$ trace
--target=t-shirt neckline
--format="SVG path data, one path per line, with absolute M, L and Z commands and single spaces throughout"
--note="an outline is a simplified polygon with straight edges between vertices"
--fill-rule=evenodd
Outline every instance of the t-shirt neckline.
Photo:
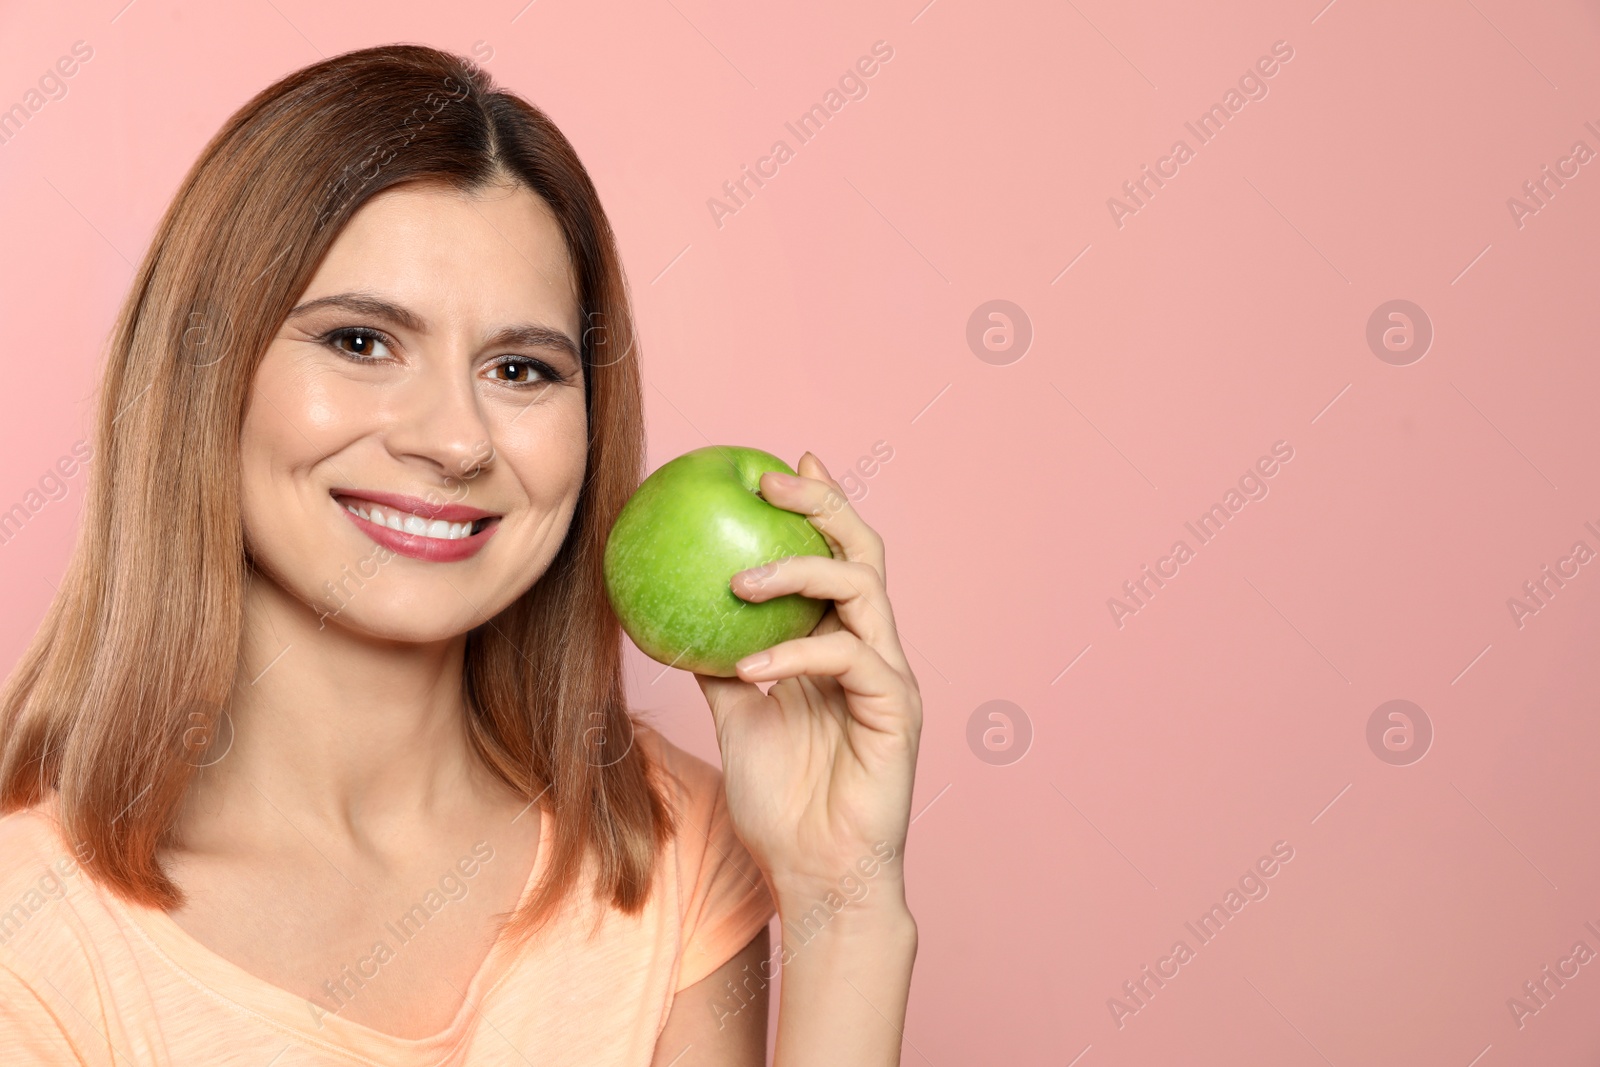
M 149 945 L 204 993 L 310 1045 L 373 1060 L 388 1067 L 401 1067 L 395 1057 L 406 1057 L 403 1067 L 420 1067 L 437 1062 L 439 1053 L 456 1045 L 464 1035 L 469 1022 L 479 1011 L 483 998 L 505 973 L 511 943 L 498 936 L 467 987 L 462 1005 L 444 1029 L 421 1038 L 403 1038 L 345 1018 L 248 971 L 205 946 L 161 909 L 124 902 L 114 893 L 96 888 L 142 934 Z M 546 876 L 549 822 L 541 805 L 535 804 L 540 822 L 534 861 L 518 899 L 517 910 L 526 904 Z

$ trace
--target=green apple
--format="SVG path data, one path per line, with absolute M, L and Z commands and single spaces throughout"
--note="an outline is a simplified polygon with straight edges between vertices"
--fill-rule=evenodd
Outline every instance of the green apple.
M 697 673 L 723 677 L 736 676 L 734 664 L 745 656 L 812 632 L 829 603 L 792 593 L 761 602 L 748 602 L 731 591 L 730 580 L 740 571 L 796 554 L 832 557 L 828 543 L 804 515 L 774 506 L 758 494 L 763 472 L 796 473 L 782 459 L 761 450 L 732 446 L 707 446 L 676 457 L 650 475 L 624 505 L 609 536 L 604 557 L 604 579 L 610 601 L 625 632 L 652 659 Z

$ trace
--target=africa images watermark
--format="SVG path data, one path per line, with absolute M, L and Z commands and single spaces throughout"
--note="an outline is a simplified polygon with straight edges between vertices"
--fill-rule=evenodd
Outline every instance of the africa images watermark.
M 1583 538 L 1574 542 L 1568 554 L 1556 559 L 1554 565 L 1544 563 L 1538 575 L 1523 583 L 1522 595 L 1509 597 L 1505 603 L 1518 630 L 1523 629 L 1528 618 L 1541 612 L 1566 584 L 1580 575 L 1582 566 L 1596 558 L 1596 551 Z M 1586 521 L 1583 526 L 1600 540 L 1600 529 L 1591 521 Z
M 1119 630 L 1124 628 L 1126 616 L 1134 615 L 1147 607 L 1158 591 L 1179 574 L 1183 565 L 1195 558 L 1198 547 L 1208 543 L 1222 532 L 1228 522 L 1244 508 L 1247 502 L 1264 500 L 1270 492 L 1269 480 L 1294 457 L 1294 449 L 1286 440 L 1279 440 L 1273 444 L 1270 455 L 1262 455 L 1237 481 L 1237 488 L 1230 487 L 1219 501 L 1191 522 L 1187 521 L 1183 524 L 1198 544 L 1191 546 L 1186 539 L 1180 538 L 1173 543 L 1168 554 L 1156 560 L 1153 569 L 1150 564 L 1143 565 L 1141 576 L 1122 583 L 1126 600 L 1115 596 L 1108 598 L 1106 603 L 1113 622 Z
M 323 588 L 330 600 L 337 603 L 332 610 L 318 610 L 319 630 L 325 629 L 327 618 L 338 616 L 367 584 L 378 576 L 380 568 L 397 557 L 399 553 L 385 545 L 375 543 L 373 549 L 356 562 L 354 574 L 348 563 L 341 565 L 341 577 L 337 585 L 332 579 L 324 581 Z
M 1596 152 L 1584 140 L 1578 139 L 1572 144 L 1568 155 L 1557 159 L 1553 168 L 1547 164 L 1542 166 L 1539 176 L 1523 183 L 1522 192 L 1525 200 L 1514 196 L 1507 198 L 1506 204 L 1513 223 L 1518 230 L 1524 229 L 1527 219 L 1543 210 L 1569 180 L 1576 178 L 1581 172 L 1581 168 L 1596 157 Z M 1600 139 L 1600 128 L 1592 121 L 1585 121 L 1583 126 Z
M 779 175 L 782 166 L 796 157 L 798 147 L 808 144 L 848 102 L 863 100 L 870 90 L 867 81 L 894 57 L 894 49 L 887 41 L 879 40 L 873 43 L 870 55 L 862 55 L 837 79 L 837 88 L 828 88 L 820 102 L 815 103 L 792 122 L 785 121 L 784 127 L 795 140 L 795 148 L 782 138 L 775 140 L 766 154 L 758 158 L 753 165 L 744 164 L 738 177 L 724 182 L 721 189 L 726 198 L 713 195 L 706 203 L 713 222 L 720 231 L 725 224 L 725 218 L 738 213 L 768 181 Z
M 1268 80 L 1280 72 L 1280 64 L 1286 64 L 1294 58 L 1294 50 L 1285 39 L 1273 43 L 1270 55 L 1262 55 L 1237 81 L 1237 88 L 1230 87 L 1221 98 L 1192 122 L 1185 121 L 1184 127 L 1196 140 L 1194 147 L 1183 136 L 1175 140 L 1168 154 L 1157 159 L 1153 168 L 1148 164 L 1141 165 L 1141 176 L 1123 183 L 1124 200 L 1114 196 L 1107 199 L 1106 204 L 1112 222 L 1120 230 L 1125 226 L 1127 217 L 1138 214 L 1168 181 L 1179 175 L 1182 166 L 1195 158 L 1199 147 L 1210 143 L 1249 102 L 1263 100 L 1269 93 Z
M 811 510 L 810 515 L 817 518 L 837 514 L 848 504 L 864 499 L 870 490 L 865 480 L 875 477 L 894 456 L 894 448 L 888 441 L 880 439 L 873 444 L 870 455 L 861 455 L 852 466 L 834 478 L 841 489 L 829 487 L 822 504 Z M 750 571 L 747 588 L 758 589 L 775 576 L 783 561 L 796 554 L 787 550 L 795 546 L 785 546 L 770 554 L 760 562 L 744 569 Z M 733 594 L 730 588 L 728 597 L 719 598 L 718 629 L 732 615 L 750 606 L 750 602 Z
M 1184 926 L 1195 941 L 1194 948 L 1183 938 L 1176 939 L 1167 954 L 1142 967 L 1138 977 L 1123 982 L 1123 995 L 1109 997 L 1105 1004 L 1118 1030 L 1125 1028 L 1126 1020 L 1146 1008 L 1156 993 L 1181 973 L 1181 968 L 1196 959 L 1199 948 L 1209 944 L 1218 937 L 1228 923 L 1250 903 L 1264 900 L 1270 892 L 1268 881 L 1277 875 L 1295 856 L 1294 848 L 1287 842 L 1280 839 L 1273 844 L 1270 855 L 1263 855 L 1237 880 L 1236 887 L 1229 886 L 1220 903 L 1215 903 L 1194 922 L 1185 921 Z
M 1534 980 L 1523 981 L 1523 994 L 1507 998 L 1506 1005 L 1519 1031 L 1527 1025 L 1527 1020 L 1549 1006 L 1549 1002 L 1572 980 L 1578 977 L 1583 967 L 1596 958 L 1596 952 L 1583 940 L 1578 940 L 1573 945 L 1570 953 L 1556 961 L 1553 972 L 1550 965 L 1544 965 Z M 1600 928 L 1592 921 L 1586 920 L 1583 925 L 1591 933 L 1600 939 Z
M 4 912 L 0 912 L 0 948 L 9 944 L 28 923 L 52 901 L 59 901 L 65 897 L 67 887 L 65 880 L 79 873 L 79 865 L 92 859 L 95 850 L 85 842 L 79 842 L 72 855 L 62 855 L 46 868 L 43 874 L 20 895 Z
M 487 841 L 479 841 L 472 846 L 471 853 L 456 861 L 422 897 L 392 921 L 383 923 L 383 930 L 395 940 L 392 946 L 387 938 L 379 937 L 369 951 L 352 963 L 342 966 L 335 978 L 322 982 L 322 994 L 333 1007 L 329 1008 L 313 1000 L 306 1001 L 314 1023 L 320 1030 L 324 1016 L 342 1011 L 370 983 L 380 976 L 381 968 L 394 960 L 403 947 L 422 932 L 427 923 L 449 903 L 463 899 L 469 891 L 468 883 L 494 856 L 494 849 Z
M 882 467 L 894 458 L 894 448 L 888 441 L 880 439 L 872 444 L 870 455 L 861 455 L 854 464 L 835 477 L 845 496 L 853 503 L 865 499 L 870 489 L 866 482 L 881 472 Z
M 21 132 L 22 128 L 50 102 L 62 100 L 69 94 L 68 80 L 76 75 L 80 69 L 94 57 L 94 48 L 83 39 L 72 43 L 69 55 L 63 55 L 37 79 L 37 88 L 29 87 L 19 101 L 0 111 L 0 146 L 7 145 Z
M 418 132 L 449 104 L 461 102 L 470 94 L 470 88 L 447 75 L 442 82 L 443 94 L 430 91 L 424 99 L 422 106 L 413 109 L 393 132 L 389 134 L 357 163 L 345 166 L 337 177 L 327 184 L 317 216 L 318 229 L 337 216 L 346 204 L 378 177 L 383 168 L 414 140 Z
M 50 504 L 64 499 L 69 494 L 70 480 L 92 460 L 92 449 L 85 440 L 81 439 L 71 445 L 69 452 L 62 455 L 38 479 L 35 486 L 24 493 L 21 500 L 0 512 L 0 546 L 9 545 L 30 521 Z
M 788 965 L 802 949 L 816 938 L 834 917 L 852 903 L 859 904 L 870 892 L 869 882 L 898 857 L 894 846 L 885 840 L 872 845 L 872 854 L 860 857 L 852 868 L 837 880 L 839 890 L 831 890 L 803 914 L 784 918 L 777 951 L 757 963 L 754 969 L 747 963 L 736 978 L 726 981 L 723 996 L 709 1005 L 720 1031 L 730 1019 L 752 1003 L 776 975 L 779 968 Z

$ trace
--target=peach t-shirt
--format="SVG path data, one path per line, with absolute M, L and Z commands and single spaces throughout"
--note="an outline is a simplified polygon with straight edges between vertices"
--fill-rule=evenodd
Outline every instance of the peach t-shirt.
M 466 1001 L 446 1030 L 424 1039 L 400 1039 L 348 1020 L 254 976 L 204 947 L 161 910 L 127 904 L 92 881 L 74 859 L 45 805 L 0 818 L 0 1062 L 10 1067 L 65 1064 L 278 1067 L 367 1064 L 389 1067 L 492 1067 L 534 1064 L 647 1065 L 676 992 L 710 974 L 745 946 L 776 912 L 765 880 L 729 824 L 720 771 L 641 725 L 636 742 L 672 771 L 681 829 L 661 855 L 650 900 L 638 917 L 607 907 L 597 933 L 588 940 L 595 908 L 588 884 L 567 899 L 561 916 L 517 953 L 498 941 L 466 990 Z M 546 818 L 524 900 L 539 882 L 547 853 Z

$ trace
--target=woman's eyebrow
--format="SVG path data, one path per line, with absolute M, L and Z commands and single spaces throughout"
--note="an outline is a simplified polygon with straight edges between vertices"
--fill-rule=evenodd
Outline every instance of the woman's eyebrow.
M 566 333 L 550 327 L 534 324 L 521 324 L 503 328 L 490 337 L 487 347 L 530 347 L 562 350 L 575 364 L 581 365 L 581 356 L 575 343 Z
M 328 307 L 335 307 L 357 314 L 386 319 L 395 324 L 414 332 L 425 332 L 425 325 L 421 319 L 404 307 L 379 298 L 364 294 L 347 292 L 328 296 L 309 301 L 294 308 L 290 313 L 290 319 Z
M 335 307 L 352 313 L 383 319 L 413 332 L 426 332 L 424 321 L 408 309 L 386 300 L 362 293 L 340 293 L 312 300 L 295 307 L 290 313 L 291 319 L 328 307 Z M 577 345 L 566 333 L 551 327 L 535 324 L 518 324 L 500 329 L 488 339 L 487 347 L 515 346 L 558 349 L 568 355 L 574 362 L 581 363 L 581 355 Z

